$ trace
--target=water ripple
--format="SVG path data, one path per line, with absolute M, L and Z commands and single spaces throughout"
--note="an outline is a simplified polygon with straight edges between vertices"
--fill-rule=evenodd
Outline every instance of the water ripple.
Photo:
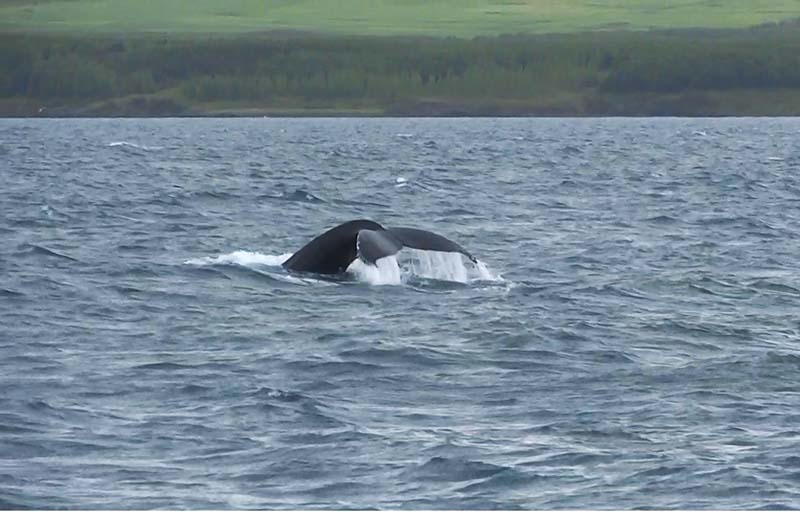
M 800 508 L 798 443 L 800 415 L 797 244 L 800 233 L 797 119 L 318 119 L 0 120 L 3 179 L 0 226 L 0 508 L 282 509 L 345 508 L 561 509 L 568 508 Z M 455 239 L 478 257 L 483 267 L 402 252 L 390 280 L 289 275 L 281 266 L 290 253 L 328 227 L 353 218 L 370 218 L 389 226 L 420 226 Z

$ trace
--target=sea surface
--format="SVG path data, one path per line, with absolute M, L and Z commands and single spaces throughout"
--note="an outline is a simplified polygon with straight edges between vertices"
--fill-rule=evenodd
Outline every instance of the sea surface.
M 517 509 L 606 508 L 800 508 L 800 119 L 266 119 L 0 120 L 0 508 L 148 509 L 267 508 Z M 456 254 L 405 250 L 372 268 L 356 262 L 342 279 L 288 274 L 279 263 L 330 226 L 358 218 L 433 231 L 460 243 L 480 260 L 478 266 Z

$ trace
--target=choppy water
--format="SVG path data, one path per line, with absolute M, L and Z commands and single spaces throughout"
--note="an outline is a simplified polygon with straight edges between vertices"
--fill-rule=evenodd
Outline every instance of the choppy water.
M 800 508 L 800 174 L 800 119 L 437 119 L 310 119 L 188 120 L 0 120 L 0 507 L 73 508 L 497 508 Z M 445 256 L 419 252 L 339 282 L 287 275 L 278 264 L 293 251 L 333 224 L 356 218 L 428 229 L 458 241 L 480 259 L 485 269 Z

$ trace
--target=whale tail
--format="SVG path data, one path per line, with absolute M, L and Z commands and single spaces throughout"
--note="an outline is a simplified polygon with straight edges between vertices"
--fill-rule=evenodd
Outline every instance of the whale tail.
M 318 236 L 290 257 L 282 266 L 291 271 L 327 274 L 343 273 L 355 259 L 359 258 L 366 263 L 374 265 L 378 259 L 395 254 L 404 247 L 425 250 L 461 253 L 477 264 L 476 258 L 455 242 L 435 233 L 413 228 L 393 228 L 387 229 L 375 222 L 367 220 L 353 220 L 335 227 Z
M 311 272 L 323 274 L 343 273 L 357 256 L 357 238 L 359 231 L 366 229 L 371 230 L 380 230 L 384 228 L 377 223 L 367 220 L 354 220 L 335 227 L 318 236 L 294 254 L 283 263 L 284 268 L 292 271 L 305 272 Z
M 401 242 L 403 246 L 416 249 L 446 252 L 457 252 L 463 254 L 475 264 L 478 260 L 462 247 L 458 244 L 440 235 L 427 231 L 414 228 L 392 228 L 387 230 Z

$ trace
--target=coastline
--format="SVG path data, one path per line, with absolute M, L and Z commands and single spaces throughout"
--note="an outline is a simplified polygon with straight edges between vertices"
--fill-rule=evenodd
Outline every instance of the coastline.
M 394 103 L 358 102 L 323 104 L 316 102 L 309 104 L 287 101 L 272 103 L 245 102 L 211 103 L 190 102 L 165 95 L 136 96 L 89 102 L 75 102 L 21 98 L 8 98 L 0 100 L 0 118 L 88 118 L 217 117 L 221 118 L 252 117 L 743 117 L 763 117 L 800 116 L 800 89 L 780 89 L 776 90 L 690 91 L 675 94 L 637 93 L 612 95 L 592 93 L 510 100 L 492 98 L 477 100 L 442 98 L 411 99 Z

